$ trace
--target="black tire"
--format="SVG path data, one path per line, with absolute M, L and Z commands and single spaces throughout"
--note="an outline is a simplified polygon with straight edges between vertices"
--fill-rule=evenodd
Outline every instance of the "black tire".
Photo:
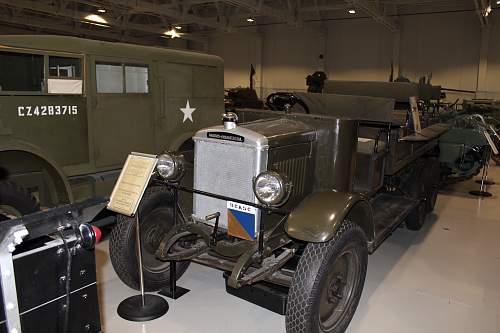
M 170 264 L 156 259 L 155 252 L 162 238 L 173 226 L 173 195 L 167 188 L 155 186 L 147 189 L 139 206 L 138 211 L 141 228 L 141 240 L 143 260 L 145 291 L 156 291 L 169 285 L 170 280 Z M 136 254 L 136 228 L 135 219 L 118 214 L 117 222 L 110 235 L 109 248 L 110 256 L 113 267 L 118 276 L 125 284 L 134 289 L 139 290 L 139 283 L 138 266 Z M 177 280 L 181 277 L 189 266 L 189 262 L 178 262 L 176 268 Z M 182 221 L 179 216 L 178 221 Z
M 306 247 L 297 266 L 289 293 L 286 314 L 286 333 L 340 333 L 346 330 L 355 312 L 361 296 L 366 275 L 368 259 L 367 242 L 365 234 L 359 226 L 351 222 L 345 221 L 331 240 L 324 243 L 309 243 Z M 335 271 L 342 262 L 347 271 L 344 278 L 343 274 Z M 326 313 L 324 322 L 320 319 L 321 315 L 320 310 Z M 345 309 L 341 312 L 335 311 L 340 305 Z M 333 315 L 327 319 L 329 312 L 340 314 Z M 342 278 L 346 280 L 345 287 L 341 287 L 343 283 Z M 323 311 L 333 306 L 331 311 Z M 345 299 L 338 294 L 347 295 Z M 330 288 L 325 288 L 327 283 Z
M 425 189 L 424 187 L 425 197 L 425 204 L 427 212 L 431 212 L 434 210 L 436 203 L 439 190 L 441 170 L 440 164 L 438 159 L 434 157 L 426 159 L 426 165 L 423 171 L 422 179 L 425 183 Z
M 422 201 L 417 205 L 407 217 L 406 220 L 406 225 L 409 230 L 417 231 L 421 229 L 422 229 L 423 225 L 424 225 L 427 213 L 427 205 L 425 201 Z
M 40 207 L 35 197 L 26 190 L 22 188 L 13 182 L 9 181 L 0 181 L 0 220 L 7 220 L 12 218 L 12 215 L 17 215 L 14 217 L 19 217 L 39 211 Z M 16 214 L 13 214 L 12 209 L 16 211 Z

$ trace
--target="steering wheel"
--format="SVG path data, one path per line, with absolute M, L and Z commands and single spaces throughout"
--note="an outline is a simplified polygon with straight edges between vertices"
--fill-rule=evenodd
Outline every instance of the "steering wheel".
M 306 114 L 310 114 L 310 111 L 308 107 L 299 97 L 292 93 L 288 92 L 276 92 L 269 95 L 266 99 L 266 104 L 271 110 L 276 111 L 287 111 L 291 109 L 295 104 L 299 104 L 305 111 Z

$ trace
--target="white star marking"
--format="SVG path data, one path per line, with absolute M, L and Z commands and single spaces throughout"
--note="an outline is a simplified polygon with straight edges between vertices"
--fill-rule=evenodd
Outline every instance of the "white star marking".
M 184 115 L 183 119 L 183 123 L 188 119 L 192 122 L 193 122 L 192 113 L 197 109 L 195 108 L 191 108 L 189 102 L 189 100 L 187 100 L 186 107 L 182 108 L 180 108 L 181 111 Z

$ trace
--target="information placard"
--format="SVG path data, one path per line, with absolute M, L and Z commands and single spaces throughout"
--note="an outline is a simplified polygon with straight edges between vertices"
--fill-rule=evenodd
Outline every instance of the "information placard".
M 111 194 L 110 200 L 107 206 L 108 209 L 121 214 L 129 216 L 135 216 L 138 206 L 148 184 L 157 162 L 156 156 L 152 155 L 133 152 L 128 156 L 123 168 Z

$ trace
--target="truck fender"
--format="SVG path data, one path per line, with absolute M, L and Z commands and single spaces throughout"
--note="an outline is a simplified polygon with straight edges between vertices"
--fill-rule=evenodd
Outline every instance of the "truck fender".
M 170 145 L 168 149 L 168 150 L 173 151 L 177 151 L 181 149 L 185 144 L 191 140 L 195 133 L 196 132 L 187 132 L 177 136 L 177 137 Z
M 35 157 L 40 161 L 42 166 L 51 174 L 60 199 L 68 203 L 73 203 L 73 197 L 70 185 L 63 171 L 52 158 L 41 149 L 35 145 L 22 140 L 12 139 L 2 140 L 0 144 L 0 153 L 5 152 L 17 152 L 27 154 Z
M 369 202 L 362 196 L 357 194 L 332 191 L 323 191 L 314 193 L 305 198 L 290 214 L 285 225 L 285 230 L 289 236 L 299 240 L 316 243 L 329 241 L 335 234 L 343 221 L 348 219 L 357 224 L 363 229 L 369 242 L 373 241 L 374 237 L 374 229 L 372 208 Z

